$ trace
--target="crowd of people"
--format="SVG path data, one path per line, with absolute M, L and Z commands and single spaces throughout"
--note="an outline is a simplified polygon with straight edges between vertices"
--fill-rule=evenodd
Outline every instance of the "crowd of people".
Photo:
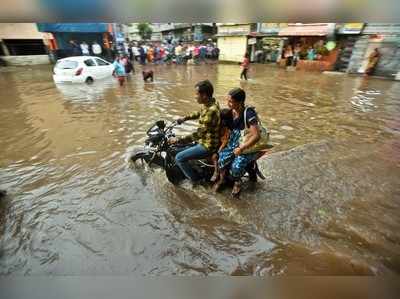
M 78 44 L 78 42 L 71 40 L 70 42 L 71 56 L 76 56 L 87 55 L 87 56 L 91 55 L 96 56 L 102 56 L 103 52 L 103 49 L 101 45 L 96 41 L 95 41 L 90 44 L 89 44 L 85 41 L 81 42 L 83 43 Z
M 129 55 L 130 59 L 138 62 L 143 65 L 147 63 L 161 64 L 168 63 L 185 64 L 192 60 L 195 64 L 207 62 L 205 60 L 217 60 L 219 56 L 219 50 L 213 43 L 205 44 L 201 43 L 189 44 L 178 43 L 178 44 L 167 43 L 147 44 L 140 44 L 132 43 L 130 44 L 125 44 L 125 54 Z
M 330 52 L 326 48 L 323 41 L 321 40 L 313 45 L 309 45 L 300 43 L 293 44 L 295 45 L 290 44 L 286 45 L 282 53 L 282 58 L 286 59 L 286 66 L 296 66 L 299 60 L 320 60 L 323 56 L 328 54 Z
M 121 55 L 127 55 L 131 61 L 135 60 L 141 64 L 153 63 L 158 64 L 168 63 L 185 64 L 190 60 L 197 64 L 211 60 L 218 60 L 219 56 L 219 50 L 214 43 L 179 43 L 175 44 L 171 43 L 124 43 L 123 46 L 117 48 L 112 46 L 110 50 L 112 60 Z M 79 56 L 84 55 L 105 56 L 105 50 L 96 40 L 90 44 L 85 41 L 79 43 L 72 39 L 69 43 L 69 56 Z
M 146 67 L 142 70 L 143 79 L 145 82 L 149 81 L 154 82 L 154 71 L 150 69 L 149 64 L 187 64 L 189 61 L 195 64 L 207 63 L 211 60 L 217 60 L 219 55 L 219 49 L 213 44 L 184 44 L 180 43 L 175 45 L 173 44 L 165 44 L 161 43 L 155 44 L 138 44 L 132 43 L 130 44 L 125 44 L 123 48 L 123 53 L 117 54 L 114 60 L 114 75 L 118 80 L 120 86 L 123 86 L 126 78 L 129 78 L 130 72 L 135 72 L 134 63 L 136 62 Z

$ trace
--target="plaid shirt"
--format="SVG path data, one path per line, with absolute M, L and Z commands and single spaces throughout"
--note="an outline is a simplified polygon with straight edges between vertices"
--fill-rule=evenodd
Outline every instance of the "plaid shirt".
M 196 141 L 200 144 L 204 146 L 210 153 L 217 152 L 220 142 L 220 112 L 219 105 L 213 97 L 207 104 L 203 105 L 201 111 L 192 114 L 185 117 L 185 120 L 190 120 L 199 119 L 199 126 L 197 130 L 192 134 L 179 139 L 184 142 L 189 142 Z

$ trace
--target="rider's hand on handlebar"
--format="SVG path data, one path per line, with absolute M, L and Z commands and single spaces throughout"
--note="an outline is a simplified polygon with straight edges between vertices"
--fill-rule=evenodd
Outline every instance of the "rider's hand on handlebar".
M 178 118 L 176 122 L 177 122 L 178 125 L 181 125 L 185 120 L 185 118 Z
M 178 143 L 178 139 L 174 137 L 172 137 L 168 139 L 168 143 L 170 144 L 174 144 Z
M 242 154 L 242 149 L 240 147 L 236 147 L 238 148 L 235 148 L 233 152 L 234 152 L 235 156 L 238 156 Z

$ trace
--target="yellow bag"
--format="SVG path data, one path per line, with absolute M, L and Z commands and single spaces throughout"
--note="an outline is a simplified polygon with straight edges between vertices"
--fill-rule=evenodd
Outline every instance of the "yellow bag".
M 266 149 L 270 147 L 269 142 L 269 135 L 270 135 L 266 128 L 263 126 L 261 121 L 258 117 L 258 125 L 260 132 L 260 138 L 258 142 L 249 148 L 245 149 L 242 153 L 242 154 L 246 154 L 255 153 Z M 244 113 L 244 119 L 245 129 L 241 131 L 240 144 L 242 144 L 247 141 L 246 140 L 246 135 L 250 133 L 249 128 L 247 125 L 247 121 L 246 116 L 248 107 L 246 107 Z

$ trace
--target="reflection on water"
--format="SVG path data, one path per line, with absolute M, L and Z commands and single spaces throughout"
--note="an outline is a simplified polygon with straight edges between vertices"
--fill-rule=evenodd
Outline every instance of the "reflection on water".
M 248 83 L 238 80 L 240 69 L 234 65 L 212 65 L 208 66 L 154 66 L 155 82 L 144 84 L 138 68 L 125 87 L 119 88 L 113 79 L 96 82 L 92 85 L 54 85 L 49 67 L 2 69 L 0 73 L 0 148 L 0 188 L 8 190 L 9 196 L 0 203 L 0 274 L 128 274 L 159 275 L 166 274 L 205 275 L 227 274 L 238 275 L 321 274 L 380 274 L 400 271 L 399 201 L 400 193 L 400 149 L 399 140 L 400 124 L 399 83 L 354 77 L 322 75 L 318 73 L 289 72 L 264 66 L 252 66 Z M 161 171 L 129 166 L 127 160 L 133 148 L 142 144 L 148 127 L 158 119 L 170 120 L 198 109 L 194 96 L 194 83 L 207 78 L 214 82 L 217 99 L 223 107 L 225 95 L 232 87 L 241 86 L 248 93 L 248 104 L 255 106 L 265 124 L 271 131 L 274 153 L 259 162 L 267 180 L 258 183 L 255 190 L 246 189 L 240 201 L 232 201 L 226 192 L 214 196 L 204 186 L 194 189 L 171 186 Z M 179 129 L 182 134 L 193 130 L 196 122 L 188 122 Z

